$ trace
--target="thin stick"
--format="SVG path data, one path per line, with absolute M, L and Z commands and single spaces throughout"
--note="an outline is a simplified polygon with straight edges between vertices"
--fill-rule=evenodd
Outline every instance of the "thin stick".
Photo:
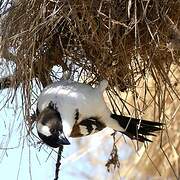
M 57 157 L 56 165 L 55 176 L 54 180 L 58 180 L 59 173 L 60 169 L 61 162 L 59 161 L 61 161 L 61 157 L 63 150 L 63 146 L 62 144 L 59 148 L 58 152 Z

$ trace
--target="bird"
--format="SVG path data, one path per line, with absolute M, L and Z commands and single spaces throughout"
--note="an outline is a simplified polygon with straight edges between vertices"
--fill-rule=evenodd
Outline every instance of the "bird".
M 69 138 L 74 138 L 86 136 L 93 134 L 102 130 L 107 127 L 111 128 L 124 134 L 133 140 L 136 140 L 142 142 L 153 142 L 146 136 L 156 136 L 155 133 L 163 129 L 163 123 L 144 120 L 126 116 L 116 114 L 111 112 L 106 103 L 104 99 L 103 94 L 106 89 L 108 85 L 108 80 L 102 80 L 96 87 L 92 87 L 91 85 L 70 80 L 59 80 L 61 81 L 54 82 L 43 89 L 38 98 L 37 103 L 37 131 L 39 136 L 44 143 L 51 147 L 56 148 L 62 145 L 70 145 Z

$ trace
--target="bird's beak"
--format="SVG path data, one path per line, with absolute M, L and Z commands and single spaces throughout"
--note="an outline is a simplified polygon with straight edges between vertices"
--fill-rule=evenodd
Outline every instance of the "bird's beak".
M 64 134 L 65 133 L 61 133 L 59 137 L 58 144 L 61 145 L 70 145 L 70 142 L 69 141 Z

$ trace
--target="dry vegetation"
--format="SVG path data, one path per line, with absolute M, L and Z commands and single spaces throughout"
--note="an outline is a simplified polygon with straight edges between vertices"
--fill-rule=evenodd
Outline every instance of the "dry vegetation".
M 169 178 L 178 178 L 179 174 L 180 132 L 179 133 L 180 126 L 178 121 L 180 117 L 179 110 L 179 88 L 180 38 L 179 23 L 180 11 L 180 0 L 174 0 L 85 0 L 63 0 L 8 0 L 4 2 L 1 0 L 1 62 L 9 67 L 9 62 L 13 63 L 15 67 L 14 72 L 9 76 L 0 77 L 0 89 L 10 88 L 10 99 L 13 100 L 13 95 L 16 91 L 18 87 L 21 87 L 24 113 L 28 133 L 34 123 L 30 111 L 32 106 L 35 102 L 32 98 L 34 91 L 35 84 L 40 89 L 53 81 L 59 79 L 65 71 L 71 72 L 71 79 L 80 80 L 93 84 L 97 84 L 102 79 L 107 79 L 110 85 L 107 92 L 111 108 L 119 113 L 130 114 L 137 117 L 145 114 L 147 118 L 166 123 L 166 128 L 162 134 L 147 148 L 141 149 L 142 155 L 139 157 L 136 155 L 126 163 L 125 170 L 120 166 L 121 173 L 124 172 L 123 176 L 133 179 L 137 170 L 142 172 L 142 177 L 162 175 L 162 179 Z

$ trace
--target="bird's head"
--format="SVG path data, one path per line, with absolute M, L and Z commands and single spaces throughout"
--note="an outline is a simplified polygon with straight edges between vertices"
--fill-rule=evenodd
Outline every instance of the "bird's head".
M 54 148 L 56 148 L 62 145 L 69 145 L 70 143 L 66 137 L 65 136 L 63 130 L 62 122 L 60 113 L 58 111 L 52 103 L 50 103 L 49 106 L 39 113 L 38 118 L 37 127 L 37 131 L 39 136 L 43 141 L 45 143 L 50 146 Z

